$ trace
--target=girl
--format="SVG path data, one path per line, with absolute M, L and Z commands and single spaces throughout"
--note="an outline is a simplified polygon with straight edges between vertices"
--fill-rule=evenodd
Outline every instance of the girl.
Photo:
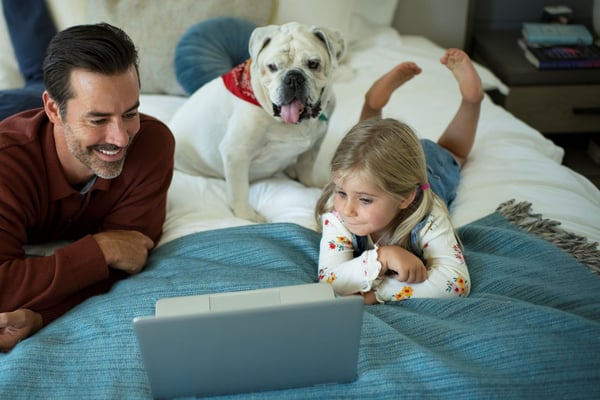
M 338 295 L 363 294 L 365 303 L 371 304 L 408 299 L 412 297 L 452 297 L 468 295 L 470 290 L 468 271 L 459 241 L 451 221 L 448 208 L 455 196 L 460 170 L 473 144 L 483 93 L 480 80 L 468 56 L 459 49 L 449 49 L 440 60 L 454 74 L 463 98 L 456 114 L 436 144 L 428 140 L 419 141 L 414 132 L 405 124 L 393 119 L 380 119 L 381 111 L 395 89 L 422 71 L 413 63 L 402 63 L 376 81 L 366 94 L 360 122 L 351 129 L 338 146 L 331 163 L 331 180 L 325 187 L 316 207 L 315 213 L 322 232 L 319 261 L 319 281 L 332 284 Z

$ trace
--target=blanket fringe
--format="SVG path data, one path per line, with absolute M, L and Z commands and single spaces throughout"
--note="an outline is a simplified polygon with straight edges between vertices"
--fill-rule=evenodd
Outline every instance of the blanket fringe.
M 559 226 L 560 222 L 542 217 L 540 214 L 536 214 L 531 211 L 532 204 L 528 202 L 517 202 L 513 199 L 499 205 L 496 211 L 498 212 L 508 220 L 523 230 L 537 235 L 550 242 L 570 254 L 579 262 L 587 266 L 595 274 L 600 275 L 600 250 L 597 242 L 590 242 L 587 238 L 574 234 L 563 229 Z

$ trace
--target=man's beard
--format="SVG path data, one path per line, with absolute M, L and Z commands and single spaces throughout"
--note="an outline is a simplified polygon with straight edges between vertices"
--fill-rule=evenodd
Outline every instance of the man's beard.
M 125 153 L 120 160 L 112 162 L 102 161 L 95 152 L 98 150 L 112 151 L 120 149 L 125 152 L 126 150 L 114 145 L 106 144 L 89 146 L 86 148 L 82 147 L 80 142 L 75 137 L 71 129 L 67 126 L 65 126 L 65 136 L 68 148 L 74 156 L 97 176 L 104 179 L 113 179 L 119 176 L 123 169 L 125 161 Z

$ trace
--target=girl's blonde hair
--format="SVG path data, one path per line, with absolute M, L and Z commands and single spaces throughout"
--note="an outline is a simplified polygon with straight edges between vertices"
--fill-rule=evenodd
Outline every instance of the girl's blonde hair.
M 359 174 L 363 177 L 370 180 L 380 189 L 395 197 L 400 201 L 409 197 L 416 190 L 414 201 L 405 209 L 400 211 L 394 222 L 396 228 L 386 233 L 378 243 L 382 245 L 393 244 L 408 248 L 412 229 L 431 212 L 435 201 L 448 213 L 445 203 L 429 189 L 422 190 L 421 186 L 427 184 L 427 172 L 423 148 L 414 131 L 406 124 L 394 119 L 371 118 L 360 122 L 347 133 L 338 146 L 330 165 L 331 179 L 324 189 L 316 205 L 315 216 L 319 229 L 321 225 L 321 217 L 325 213 L 333 210 L 334 199 L 336 194 L 334 180 L 343 180 L 351 174 Z

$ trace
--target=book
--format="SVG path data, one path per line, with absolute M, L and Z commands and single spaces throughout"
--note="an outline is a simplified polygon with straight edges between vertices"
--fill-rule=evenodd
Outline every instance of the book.
M 522 32 L 523 37 L 528 44 L 534 45 L 534 44 L 547 46 L 562 45 L 591 45 L 593 41 L 592 35 L 585 25 L 579 24 L 542 23 L 523 23 Z
M 532 46 L 527 44 L 524 40 L 521 39 L 517 42 L 524 52 L 525 58 L 534 66 L 539 69 L 573 69 L 600 68 L 600 47 L 593 44 L 585 46 L 569 46 L 565 45 L 557 46 Z

